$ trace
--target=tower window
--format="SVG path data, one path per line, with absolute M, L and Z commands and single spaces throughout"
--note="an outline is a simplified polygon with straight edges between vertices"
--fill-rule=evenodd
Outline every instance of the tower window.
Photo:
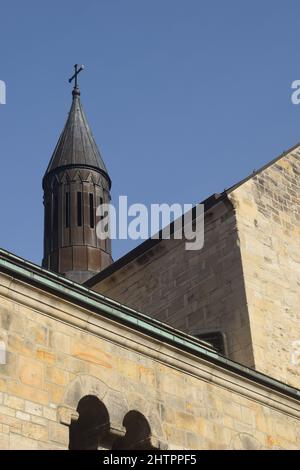
M 68 192 L 66 192 L 65 197 L 65 222 L 66 228 L 69 228 L 70 226 L 70 193 Z
M 81 192 L 77 192 L 77 224 L 78 226 L 82 226 L 82 194 Z
M 53 198 L 53 229 L 54 231 L 57 230 L 58 226 L 58 197 L 55 195 Z
M 51 206 L 48 201 L 47 203 L 46 201 L 45 206 L 45 230 L 46 234 L 49 234 L 51 230 Z
M 91 192 L 89 195 L 89 203 L 90 221 L 90 227 L 93 228 L 94 228 L 95 223 L 94 222 L 94 196 Z

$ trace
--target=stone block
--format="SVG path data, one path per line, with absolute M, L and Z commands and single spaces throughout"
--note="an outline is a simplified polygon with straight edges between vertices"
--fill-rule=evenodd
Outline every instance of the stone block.
M 38 447 L 38 441 L 18 434 L 11 433 L 9 437 L 9 449 L 12 450 L 36 450 Z
M 27 437 L 40 441 L 47 441 L 48 439 L 48 431 L 47 427 L 36 424 L 29 422 L 23 422 L 22 427 L 22 434 Z
M 69 429 L 68 427 L 58 423 L 53 422 L 49 422 L 49 440 L 52 442 L 58 443 L 62 445 L 68 446 L 69 440 Z
M 26 357 L 19 357 L 19 377 L 22 383 L 34 387 L 38 388 L 42 388 L 43 380 L 43 365 L 36 361 Z

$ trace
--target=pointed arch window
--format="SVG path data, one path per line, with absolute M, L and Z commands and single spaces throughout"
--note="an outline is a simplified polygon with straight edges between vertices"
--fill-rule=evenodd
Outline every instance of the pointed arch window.
M 82 192 L 77 192 L 77 224 L 80 228 L 82 225 Z
M 71 193 L 67 192 L 65 194 L 65 224 L 66 228 L 69 228 L 70 226 L 70 194 Z
M 46 200 L 45 203 L 45 224 L 44 235 L 45 233 L 44 240 L 44 246 L 45 252 L 49 250 L 50 248 L 50 243 L 51 223 L 51 202 L 48 200 Z
M 89 209 L 90 223 L 90 227 L 93 228 L 94 228 L 95 224 L 94 209 L 94 196 L 91 192 L 89 195 Z
M 53 198 L 53 222 L 52 220 L 53 229 L 55 232 L 58 228 L 58 199 L 57 195 L 54 195 Z

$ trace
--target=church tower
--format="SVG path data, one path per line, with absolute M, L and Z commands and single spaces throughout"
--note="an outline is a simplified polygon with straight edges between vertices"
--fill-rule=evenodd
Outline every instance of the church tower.
M 110 195 L 111 181 L 86 119 L 80 99 L 80 93 L 77 82 L 77 75 L 83 68 L 76 65 L 74 75 L 70 80 L 75 79 L 75 84 L 72 94 L 73 98 L 71 108 L 65 125 L 57 144 L 43 179 L 44 201 L 44 250 L 43 267 L 59 273 L 76 282 L 83 283 L 90 278 L 112 263 L 110 240 L 99 240 L 96 234 L 97 219 L 96 210 L 99 205 L 110 202 Z

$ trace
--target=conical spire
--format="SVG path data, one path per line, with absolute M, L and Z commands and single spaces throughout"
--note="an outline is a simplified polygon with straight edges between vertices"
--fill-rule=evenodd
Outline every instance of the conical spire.
M 79 167 L 91 168 L 102 173 L 110 181 L 109 175 L 87 121 L 80 99 L 80 92 L 77 85 L 72 92 L 73 98 L 71 108 L 65 125 L 57 144 L 45 174 L 44 178 L 49 174 L 62 168 Z
M 43 179 L 45 218 L 43 267 L 59 273 L 76 282 L 82 283 L 112 263 L 110 239 L 102 240 L 97 236 L 97 226 L 99 219 L 97 208 L 102 205 L 110 203 L 110 195 L 111 181 L 86 119 L 80 100 L 80 93 L 77 81 L 77 75 L 84 67 L 77 64 L 75 68 L 75 73 L 69 81 L 75 80 L 75 85 L 72 93 L 73 97 L 71 108 L 66 122 Z

